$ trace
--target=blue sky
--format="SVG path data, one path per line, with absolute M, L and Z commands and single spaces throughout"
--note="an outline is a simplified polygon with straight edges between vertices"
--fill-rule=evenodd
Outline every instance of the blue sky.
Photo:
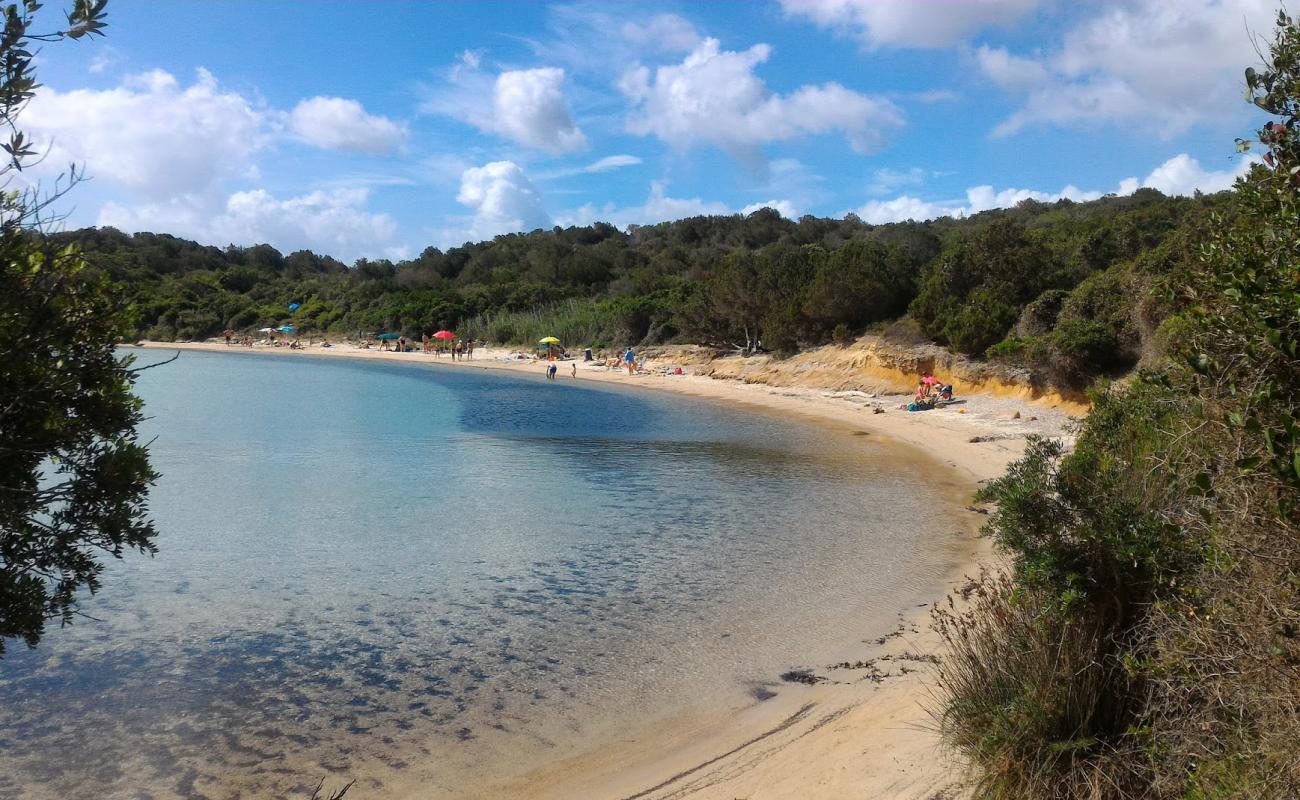
M 873 223 L 974 212 L 1032 197 L 1081 199 L 1148 186 L 1180 194 L 1225 188 L 1244 165 L 1232 144 L 1263 121 L 1241 99 L 1241 71 L 1257 59 L 1247 29 L 1268 34 L 1277 5 L 1273 0 L 776 0 L 764 3 L 174 2 L 110 3 L 107 39 L 50 45 L 39 57 L 43 90 L 21 119 L 50 153 L 35 174 L 45 180 L 73 160 L 93 178 L 68 197 L 69 226 L 105 224 L 128 230 L 164 231 L 218 245 L 269 242 L 285 251 L 308 248 L 345 259 L 407 256 L 515 230 L 607 220 L 624 227 L 703 213 L 738 213 L 768 204 L 789 216 L 858 214 Z

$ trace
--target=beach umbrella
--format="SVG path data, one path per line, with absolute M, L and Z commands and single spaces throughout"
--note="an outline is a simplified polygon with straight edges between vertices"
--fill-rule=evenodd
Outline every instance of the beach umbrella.
M 932 385 L 939 385 L 940 381 L 936 378 L 929 375 L 927 375 L 921 378 L 921 383 Z
M 379 334 L 376 338 L 380 340 L 396 340 L 400 338 L 400 334 L 394 333 L 388 332 L 390 333 L 383 333 Z
M 433 338 L 443 340 L 450 340 L 455 338 L 455 334 L 453 332 L 445 330 L 441 330 L 433 334 Z
M 285 325 L 278 328 L 279 331 L 285 333 L 295 333 L 297 329 L 293 326 L 289 325 Z
M 539 344 L 559 344 L 560 340 L 552 336 L 548 336 L 543 338 L 539 340 Z
M 277 332 L 278 328 L 269 327 L 265 327 L 258 330 L 260 331 L 258 332 L 267 333 Z
M 291 312 L 295 312 L 300 306 L 297 302 L 288 304 L 288 310 Z

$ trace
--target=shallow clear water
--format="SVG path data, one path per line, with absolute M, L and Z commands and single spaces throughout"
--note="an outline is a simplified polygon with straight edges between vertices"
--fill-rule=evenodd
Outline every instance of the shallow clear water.
M 609 721 L 669 713 L 706 702 L 735 703 L 791 665 L 812 663 L 910 603 L 948 568 L 950 556 L 918 532 L 942 499 L 903 462 L 868 438 L 658 393 L 446 368 L 186 352 L 175 364 L 143 373 L 138 387 L 151 418 L 145 427 L 162 478 L 151 496 L 160 553 L 110 564 L 101 593 L 83 605 L 93 619 L 50 630 L 36 651 L 12 642 L 0 672 L 0 797 L 281 797 L 329 773 L 361 777 L 360 796 L 377 797 L 395 776 L 418 772 L 431 793 L 473 785 L 476 775 L 574 748 Z

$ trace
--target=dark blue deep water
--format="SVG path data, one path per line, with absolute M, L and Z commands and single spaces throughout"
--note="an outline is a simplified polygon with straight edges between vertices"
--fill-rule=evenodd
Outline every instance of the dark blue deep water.
M 920 532 L 941 500 L 910 464 L 868 438 L 653 392 L 438 367 L 187 352 L 174 364 L 143 373 L 138 388 L 151 416 L 144 430 L 162 478 L 151 497 L 160 553 L 113 563 L 75 626 L 51 629 L 35 651 L 14 642 L 0 665 L 0 798 L 284 796 L 327 773 L 365 778 L 358 796 L 383 798 L 386 783 L 411 772 L 428 776 L 430 796 L 508 761 L 562 751 L 619 716 L 659 714 L 706 702 L 735 703 L 791 665 L 813 663 L 827 648 L 914 601 L 949 565 Z

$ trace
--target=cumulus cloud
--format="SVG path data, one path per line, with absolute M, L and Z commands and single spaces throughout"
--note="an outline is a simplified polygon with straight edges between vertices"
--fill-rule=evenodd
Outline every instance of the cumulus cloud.
M 36 141 L 51 146 L 45 168 L 65 168 L 71 161 L 85 165 L 91 178 L 106 179 L 145 198 L 158 199 L 206 191 L 223 179 L 249 174 L 252 156 L 271 141 L 270 113 L 238 93 L 223 89 L 210 72 L 200 69 L 194 82 L 184 87 L 172 74 L 159 70 L 126 78 L 119 87 L 106 90 L 81 89 L 63 92 L 47 87 L 37 94 L 24 113 L 23 125 Z
M 299 102 L 289 114 L 289 128 L 302 140 L 319 148 L 378 154 L 397 150 L 406 141 L 407 131 L 405 126 L 386 117 L 368 114 L 360 103 L 351 99 L 318 96 Z
M 753 70 L 771 56 L 771 47 L 762 43 L 740 52 L 723 50 L 716 39 L 705 39 L 679 64 L 661 66 L 654 70 L 640 65 L 625 73 L 618 87 L 636 105 L 627 125 L 632 133 L 655 136 L 680 148 L 705 142 L 739 154 L 752 154 L 757 147 L 770 142 L 837 131 L 842 133 L 858 153 L 879 148 L 889 133 L 903 124 L 903 113 L 889 99 L 865 96 L 833 82 L 803 86 L 786 95 L 773 93 Z
M 309 248 L 349 261 L 362 256 L 391 256 L 399 252 L 392 246 L 398 224 L 386 214 L 369 212 L 366 207 L 370 194 L 367 189 L 352 188 L 313 192 L 299 196 L 280 199 L 261 189 L 235 192 L 216 204 L 193 197 L 181 197 L 168 202 L 129 206 L 109 202 L 100 212 L 96 223 L 130 231 L 164 231 L 213 245 L 269 243 L 284 252 Z
M 922 48 L 933 48 L 953 45 L 983 29 L 1011 23 L 1038 7 L 1041 0 L 933 0 L 924 4 L 899 0 L 779 0 L 788 15 L 807 17 L 819 26 L 846 32 L 860 39 L 869 48 L 888 46 Z
M 585 137 L 571 119 L 568 104 L 562 91 L 565 74 L 561 68 L 539 68 L 537 69 L 505 71 L 497 77 L 494 94 L 496 130 L 501 134 L 522 144 L 552 153 L 562 153 L 584 148 L 586 144 Z
M 1195 192 L 1212 193 L 1231 188 L 1236 179 L 1248 171 L 1254 159 L 1244 155 L 1231 170 L 1207 170 L 1195 159 L 1186 154 L 1180 154 L 1165 162 L 1150 173 L 1141 183 L 1142 188 L 1153 188 L 1165 194 L 1190 196 Z M 1129 193 L 1138 187 L 1135 178 L 1123 182 L 1120 194 Z
M 1026 199 L 1050 203 L 1065 199 L 1080 202 L 1097 199 L 1105 193 L 1098 191 L 1084 191 L 1070 184 L 1055 193 L 1015 188 L 998 190 L 988 184 L 967 188 L 965 199 L 929 201 L 905 194 L 888 200 L 871 200 L 853 212 L 869 223 L 880 224 L 910 220 L 920 221 L 946 216 L 967 216 L 993 209 L 1011 207 Z M 1230 188 L 1234 180 L 1249 169 L 1252 160 L 1244 156 L 1231 170 L 1217 171 L 1204 169 L 1197 160 L 1186 154 L 1179 154 L 1158 166 L 1144 178 L 1133 177 L 1124 179 L 1113 193 L 1121 195 L 1131 194 L 1139 188 L 1152 188 L 1168 195 L 1190 195 L 1197 191 L 1211 193 Z
M 482 131 L 498 135 L 523 145 L 552 154 L 560 154 L 583 149 L 588 145 L 585 136 L 573 121 L 563 87 L 566 77 L 564 69 L 553 67 L 503 71 L 494 77 L 483 70 L 480 56 L 466 52 L 448 74 L 447 88 L 434 95 L 424 106 L 425 111 L 447 115 L 472 125 Z
M 981 48 L 976 54 L 976 62 L 986 76 L 1013 94 L 1023 95 L 1023 106 L 995 128 L 994 135 L 1010 135 L 1030 125 L 1047 124 L 1062 126 L 1095 123 L 1121 123 L 1153 130 L 1164 139 L 1178 135 L 1196 123 L 1215 120 L 1241 105 L 1241 67 L 1259 60 L 1247 31 L 1268 31 L 1278 7 L 1277 0 L 1132 0 L 1108 4 L 1067 32 L 1059 44 L 1043 53 L 1016 55 L 1002 48 Z
M 443 238 L 446 242 L 463 235 L 460 241 L 489 239 L 499 234 L 532 230 L 550 226 L 550 218 L 545 210 L 542 197 L 519 165 L 510 161 L 498 161 L 464 170 L 456 200 L 473 211 L 465 229 L 443 231 Z
M 232 192 L 232 184 L 258 180 L 257 155 L 291 135 L 322 147 L 363 150 L 378 141 L 391 146 L 405 131 L 394 122 L 366 114 L 357 102 L 338 98 L 313 98 L 300 103 L 289 113 L 278 111 L 222 86 L 211 73 L 201 68 L 188 86 L 162 69 L 127 77 L 114 89 L 62 91 L 46 88 L 33 99 L 22 122 L 38 143 L 48 143 L 50 153 L 38 174 L 75 162 L 84 166 L 98 195 L 114 198 L 97 210 L 96 223 L 134 231 L 164 231 L 213 244 L 269 242 L 283 251 L 308 247 L 345 257 L 383 254 L 391 249 L 397 226 L 390 216 L 368 211 L 369 190 L 347 185 L 290 197 L 276 197 L 260 187 Z

